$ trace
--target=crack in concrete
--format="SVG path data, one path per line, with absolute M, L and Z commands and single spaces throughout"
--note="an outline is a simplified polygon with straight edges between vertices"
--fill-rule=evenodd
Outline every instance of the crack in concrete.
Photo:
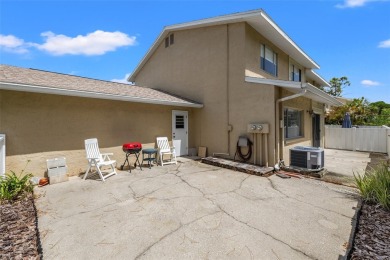
M 216 211 L 216 212 L 211 213 L 195 219 L 191 221 L 184 224 L 182 223 L 175 229 L 166 234 L 159 239 L 157 241 L 150 245 L 146 248 L 133 259 L 139 259 L 144 255 L 152 248 L 156 245 L 158 244 L 166 238 L 170 236 L 178 231 L 183 228 L 204 218 L 215 214 L 220 213 L 220 211 Z
M 311 256 L 300 250 L 293 247 L 287 243 L 265 232 L 258 228 L 252 226 L 247 223 L 240 220 L 236 218 L 223 209 L 219 204 L 212 199 L 206 196 L 206 194 L 200 189 L 199 188 L 192 185 L 188 182 L 179 176 L 187 185 L 193 188 L 198 190 L 199 192 L 203 194 L 203 197 L 210 201 L 212 203 L 222 212 L 233 219 L 234 220 L 260 232 L 283 244 L 287 246 L 293 250 L 306 256 L 312 259 L 315 259 L 315 257 Z M 250 174 L 248 177 L 244 179 L 244 180 L 250 177 Z
M 304 201 L 298 199 L 293 197 L 291 197 L 287 194 L 279 190 L 270 178 L 267 178 L 270 183 L 272 188 L 282 194 L 289 199 L 291 199 L 307 205 L 309 205 L 316 208 L 329 212 L 331 212 L 349 219 L 352 218 L 348 216 L 338 212 L 334 211 L 330 209 L 323 208 L 317 205 Z
M 238 219 L 229 213 L 225 210 L 219 205 L 212 200 L 211 200 L 216 207 L 217 207 L 224 213 L 235 221 L 245 225 L 250 228 L 260 232 L 265 235 L 287 246 L 291 249 L 307 257 L 312 259 L 316 259 L 316 257 L 310 255 L 296 248 L 281 240 L 262 230 L 249 224 L 249 223 L 242 221 Z

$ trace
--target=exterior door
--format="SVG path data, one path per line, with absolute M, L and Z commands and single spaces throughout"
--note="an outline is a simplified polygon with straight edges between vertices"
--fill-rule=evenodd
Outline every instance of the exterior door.
M 320 139 L 321 139 L 320 134 L 320 115 L 314 113 L 312 116 L 312 138 L 313 136 L 312 145 L 314 147 L 320 147 L 321 144 Z
M 173 110 L 172 113 L 172 140 L 173 144 L 175 147 L 177 156 L 187 155 L 188 153 L 188 112 L 186 111 L 181 111 Z

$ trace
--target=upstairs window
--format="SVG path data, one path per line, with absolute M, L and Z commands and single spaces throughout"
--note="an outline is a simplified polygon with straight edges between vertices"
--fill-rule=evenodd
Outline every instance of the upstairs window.
M 288 108 L 284 108 L 284 130 L 285 138 L 288 139 L 303 137 L 303 111 Z
M 277 77 L 278 73 L 277 72 L 278 68 L 277 59 L 277 52 L 276 54 L 273 50 L 266 46 L 262 44 L 261 47 L 261 60 L 260 65 L 261 69 L 274 76 Z
M 301 69 L 299 69 L 296 65 L 292 64 L 291 64 L 290 68 L 291 74 L 290 80 L 292 81 L 301 82 Z

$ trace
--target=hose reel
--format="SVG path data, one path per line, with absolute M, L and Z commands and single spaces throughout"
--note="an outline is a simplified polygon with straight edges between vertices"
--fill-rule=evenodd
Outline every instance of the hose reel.
M 234 162 L 237 155 L 245 162 L 249 161 L 252 155 L 252 146 L 253 144 L 251 140 L 249 140 L 249 138 L 245 136 L 240 136 L 237 142 L 236 151 L 234 158 Z M 243 154 L 242 149 L 242 147 L 247 147 L 248 150 L 246 154 Z

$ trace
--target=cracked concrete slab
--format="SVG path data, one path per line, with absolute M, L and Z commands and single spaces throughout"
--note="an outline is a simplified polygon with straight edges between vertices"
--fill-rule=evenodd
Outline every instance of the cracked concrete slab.
M 44 258 L 51 259 L 184 259 L 215 258 L 242 259 L 334 259 L 345 256 L 357 204 L 354 190 L 313 180 L 303 179 L 281 179 L 275 176 L 266 178 L 220 168 L 181 158 L 179 164 L 121 173 L 108 179 L 103 183 L 99 181 L 78 179 L 36 189 L 37 196 L 38 224 L 40 233 Z

